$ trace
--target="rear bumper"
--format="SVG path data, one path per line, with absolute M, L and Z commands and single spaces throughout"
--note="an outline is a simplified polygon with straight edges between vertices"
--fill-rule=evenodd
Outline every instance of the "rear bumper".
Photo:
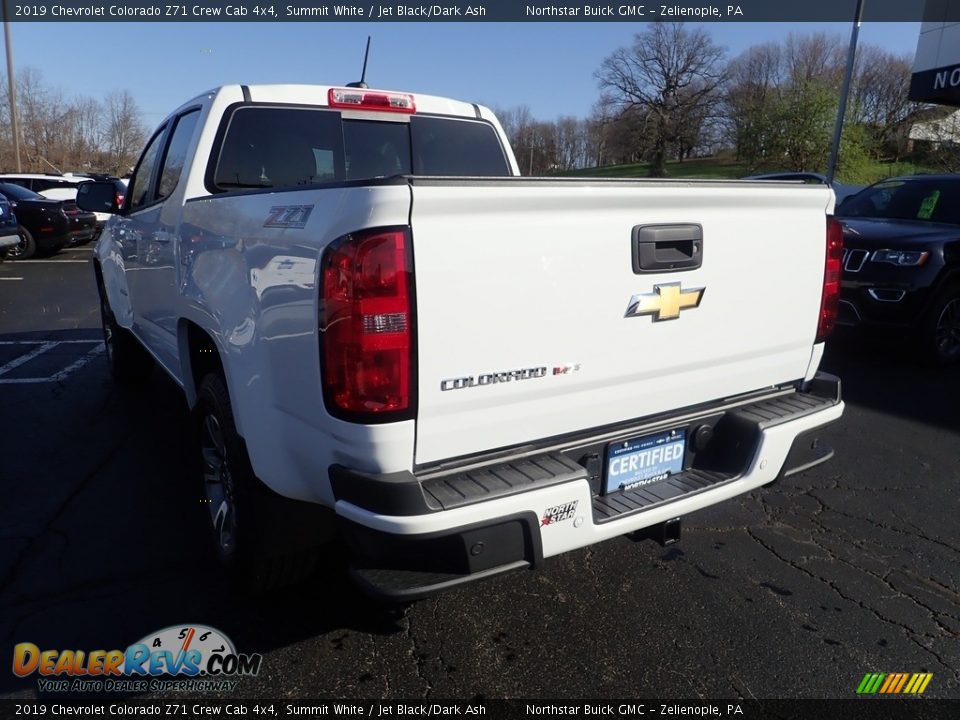
M 96 234 L 96 229 L 92 226 L 77 230 L 71 231 L 71 239 L 73 243 L 79 243 L 89 241 L 95 238 Z
M 856 283 L 845 281 L 842 287 L 839 306 L 838 324 L 851 327 L 886 329 L 914 329 L 924 316 L 933 298 L 933 281 L 928 284 L 919 284 L 912 282 L 886 280 L 871 282 L 862 279 Z
M 803 392 L 784 390 L 737 404 L 719 405 L 622 429 L 593 439 L 468 468 L 420 477 L 407 473 L 376 476 L 333 465 L 330 472 L 341 529 L 355 556 L 353 575 L 370 594 L 394 600 L 412 600 L 455 585 L 534 565 L 544 558 L 667 522 L 827 461 L 833 452 L 819 439 L 818 432 L 843 414 L 839 379 L 820 373 Z M 688 469 L 657 484 L 607 495 L 598 494 L 604 449 L 611 441 L 684 426 L 692 439 L 700 427 L 710 427 L 709 439 L 696 447 L 687 460 Z
M 47 253 L 54 252 L 61 249 L 69 244 L 72 240 L 70 232 L 44 235 L 34 235 L 35 242 L 40 250 Z

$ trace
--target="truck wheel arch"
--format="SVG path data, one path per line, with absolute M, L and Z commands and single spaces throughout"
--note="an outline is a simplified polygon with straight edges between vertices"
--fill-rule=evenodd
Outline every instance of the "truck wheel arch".
M 224 380 L 229 392 L 230 379 L 226 377 L 225 367 L 219 346 L 214 338 L 209 332 L 193 321 L 181 317 L 178 328 L 179 355 L 181 359 L 183 387 L 188 407 L 192 410 L 196 407 L 199 387 L 204 377 L 211 372 L 219 373 Z

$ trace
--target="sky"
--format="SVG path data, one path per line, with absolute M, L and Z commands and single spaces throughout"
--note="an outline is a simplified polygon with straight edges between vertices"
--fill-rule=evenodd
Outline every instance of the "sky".
M 11 23 L 15 69 L 30 67 L 40 71 L 47 85 L 101 101 L 110 91 L 128 89 L 137 101 L 147 125 L 154 127 L 172 110 L 197 94 L 223 84 L 292 83 L 342 84 L 359 79 L 367 34 L 373 36 L 366 82 L 373 87 L 445 96 L 502 109 L 526 104 L 537 119 L 552 120 L 565 115 L 586 117 L 599 95 L 594 72 L 613 50 L 630 44 L 639 23 L 244 23 Z M 703 26 L 732 57 L 754 44 L 785 39 L 788 34 L 824 31 L 849 39 L 850 23 L 708 23 Z M 878 45 L 894 53 L 914 56 L 921 23 L 863 23 L 859 43 Z

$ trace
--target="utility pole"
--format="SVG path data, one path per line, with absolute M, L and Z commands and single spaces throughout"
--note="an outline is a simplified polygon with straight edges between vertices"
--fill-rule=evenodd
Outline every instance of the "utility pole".
M 7 0 L 2 0 L 7 71 L 9 88 L 11 126 L 14 147 L 16 171 L 21 173 L 20 138 L 16 98 L 16 85 L 14 76 L 11 33 L 8 17 Z
M 852 28 L 851 37 L 837 117 L 832 142 L 830 159 L 827 171 L 827 182 L 833 184 L 838 160 L 839 148 L 854 64 L 857 43 L 863 10 L 864 0 L 857 0 L 854 23 Z

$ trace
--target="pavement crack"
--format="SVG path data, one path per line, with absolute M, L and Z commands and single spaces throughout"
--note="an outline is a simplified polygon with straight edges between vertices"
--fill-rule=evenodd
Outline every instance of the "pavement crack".
M 421 645 L 416 638 L 412 630 L 412 622 L 408 613 L 403 619 L 402 625 L 404 634 L 410 642 L 410 651 L 415 662 L 415 671 L 417 676 L 424 684 L 424 689 L 421 699 L 427 699 L 432 691 L 434 686 L 424 672 L 426 665 L 426 654 L 421 651 Z M 433 601 L 436 606 L 436 600 Z
M 584 557 L 584 567 L 591 576 L 593 580 L 592 585 L 598 600 L 602 601 L 604 599 L 600 580 L 600 574 L 594 562 L 595 556 L 595 551 L 591 548 L 587 548 Z
M 919 538 L 949 550 L 956 553 L 960 553 L 960 547 L 951 544 L 924 534 L 920 527 L 907 521 L 903 521 L 914 529 L 912 533 L 889 524 L 877 521 L 869 517 L 857 515 L 830 507 L 824 504 L 822 500 L 812 493 L 813 488 L 804 494 L 816 501 L 831 512 L 846 518 L 862 521 L 868 523 L 875 528 L 912 538 Z
M 442 673 L 449 674 L 449 666 L 444 656 L 445 645 L 444 640 L 446 634 L 442 623 L 438 616 L 440 606 L 439 602 L 434 601 L 432 617 L 434 622 L 432 627 L 435 632 L 438 639 L 437 656 L 438 663 Z
M 829 548 L 817 541 L 815 536 L 811 536 L 810 541 L 826 553 L 831 559 L 844 564 L 853 569 L 864 573 L 883 583 L 897 596 L 907 600 L 928 613 L 933 621 L 943 633 L 949 636 L 953 634 L 950 628 L 939 620 L 941 616 L 960 621 L 960 616 L 931 607 L 916 597 L 898 588 L 890 582 L 889 577 L 895 572 L 900 572 L 904 575 L 926 585 L 942 595 L 947 595 L 954 604 L 960 605 L 960 594 L 932 578 L 926 578 L 910 571 L 899 571 L 891 570 L 882 575 L 855 564 L 841 557 Z M 909 536 L 909 534 L 890 526 L 872 521 L 868 518 L 858 518 L 847 513 L 831 510 L 837 514 L 854 519 L 861 519 L 878 528 Z M 836 528 L 827 527 L 822 522 L 814 521 L 823 534 L 836 533 Z M 867 551 L 868 547 L 861 541 L 855 538 L 849 538 L 849 542 L 860 550 Z M 938 542 L 930 538 L 924 538 L 934 542 Z
M 371 657 L 376 664 L 383 668 L 383 665 L 376 638 L 373 634 L 369 634 L 368 636 L 371 648 Z M 384 690 L 382 696 L 384 698 L 390 697 L 391 687 L 389 672 L 380 672 L 384 683 Z
M 834 582 L 817 574 L 777 552 L 772 546 L 757 535 L 752 529 L 748 529 L 749 536 L 760 546 L 786 565 L 829 587 L 834 593 L 844 600 L 853 604 L 872 615 L 882 622 L 900 629 L 908 640 L 931 656 L 945 669 L 960 680 L 960 673 L 944 658 L 931 647 L 926 646 L 918 639 L 917 634 L 911 627 L 892 618 L 887 617 L 881 612 L 858 599 L 848 595 Z M 827 549 L 823 548 L 835 559 L 841 562 L 845 562 Z M 847 562 L 848 566 L 855 567 L 852 563 Z M 923 636 L 931 638 L 927 633 Z

